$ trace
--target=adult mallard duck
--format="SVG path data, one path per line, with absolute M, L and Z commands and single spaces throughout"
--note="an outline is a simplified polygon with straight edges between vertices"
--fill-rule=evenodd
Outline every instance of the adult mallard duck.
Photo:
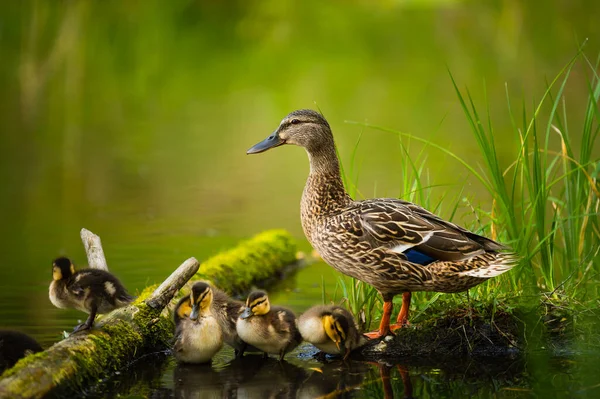
M 197 282 L 192 287 L 190 294 L 182 298 L 176 306 L 174 314 L 175 330 L 175 341 L 173 352 L 178 360 L 185 363 L 204 363 L 210 361 L 215 354 L 220 350 L 223 344 L 223 338 L 221 326 L 213 314 L 211 306 L 213 301 L 213 291 L 210 285 L 204 282 Z
M 387 335 L 392 330 L 407 324 L 412 291 L 461 292 L 509 270 L 518 262 L 515 254 L 506 251 L 506 247 L 492 240 L 469 231 L 453 223 L 446 221 L 417 205 L 400 199 L 384 198 L 355 201 L 348 195 L 343 185 L 333 137 L 329 124 L 321 114 L 311 110 L 299 110 L 291 113 L 283 119 L 278 128 L 268 137 L 248 150 L 248 154 L 260 153 L 285 144 L 293 144 L 306 148 L 310 163 L 310 172 L 301 201 L 301 219 L 304 232 L 309 241 L 327 263 L 339 271 L 369 284 L 378 290 L 384 300 L 382 320 L 378 331 L 370 334 L 371 338 Z M 393 306 L 392 299 L 398 293 L 403 293 L 402 307 L 395 325 L 389 326 Z
M 292 311 L 283 307 L 271 306 L 266 292 L 262 291 L 254 291 L 248 296 L 245 309 L 239 317 L 236 324 L 236 329 L 239 336 L 244 342 L 255 347 L 264 352 L 266 357 L 269 353 L 278 354 L 280 362 L 284 358 L 285 354 L 294 349 L 302 340 L 296 324 L 296 317 Z
M 75 327 L 74 332 L 86 330 L 92 327 L 97 313 L 103 314 L 127 305 L 133 300 L 119 280 L 109 272 L 102 270 L 89 268 L 76 271 L 70 259 L 63 256 L 54 260 L 52 271 L 53 280 L 49 287 L 49 297 L 53 305 L 59 308 L 74 308 L 89 314 L 88 319 L 83 323 Z
M 352 315 L 348 310 L 339 306 L 331 305 L 318 305 L 309 309 L 300 316 L 298 320 L 298 328 L 304 340 L 314 345 L 323 352 L 330 354 L 341 354 L 345 359 L 349 356 L 350 352 L 364 344 L 367 340 L 360 332 Z

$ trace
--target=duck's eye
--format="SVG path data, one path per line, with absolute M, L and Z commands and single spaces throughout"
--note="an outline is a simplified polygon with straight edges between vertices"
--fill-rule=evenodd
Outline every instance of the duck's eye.
M 292 119 L 290 123 L 293 124 L 299 124 L 300 122 L 300 120 L 298 119 Z

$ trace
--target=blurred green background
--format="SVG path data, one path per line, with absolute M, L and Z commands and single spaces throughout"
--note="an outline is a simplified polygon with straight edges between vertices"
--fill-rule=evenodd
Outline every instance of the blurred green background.
M 301 108 L 319 108 L 330 121 L 343 161 L 347 163 L 360 133 L 364 133 L 358 149 L 359 191 L 363 196 L 400 196 L 402 151 L 396 135 L 367 129 L 344 121 L 368 122 L 429 139 L 476 163 L 480 157 L 450 80 L 450 70 L 460 87 L 468 87 L 480 106 L 488 102 L 501 155 L 513 153 L 518 147 L 506 111 L 506 86 L 514 103 L 530 107 L 542 96 L 547 84 L 573 56 L 587 37 L 585 51 L 594 61 L 600 50 L 600 2 L 558 0 L 536 1 L 455 1 L 451 0 L 375 1 L 168 1 L 7 1 L 0 3 L 0 182 L 0 248 L 5 260 L 0 268 L 1 327 L 18 328 L 49 344 L 81 314 L 54 309 L 46 297 L 52 258 L 64 253 L 83 265 L 86 259 L 78 234 L 83 226 L 101 235 L 110 267 L 132 291 L 161 280 L 190 255 L 201 259 L 267 228 L 282 227 L 293 233 L 307 251 L 299 220 L 299 201 L 308 170 L 306 155 L 300 148 L 283 148 L 258 156 L 245 156 L 245 150 L 268 135 L 288 112 Z M 453 198 L 468 183 L 462 194 L 477 204 L 491 201 L 461 165 L 434 149 L 428 149 L 427 172 L 440 197 Z M 586 99 L 589 68 L 575 68 L 565 94 L 571 132 L 576 133 Z M 315 266 L 297 277 L 319 294 L 321 274 L 328 284 L 335 284 L 335 273 L 326 266 Z M 474 217 L 466 203 L 458 208 L 457 223 Z

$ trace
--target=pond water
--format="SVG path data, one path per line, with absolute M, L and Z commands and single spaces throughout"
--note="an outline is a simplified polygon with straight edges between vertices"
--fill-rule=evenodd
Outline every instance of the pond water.
M 572 57 L 587 37 L 586 54 L 593 60 L 600 51 L 600 2 L 549 0 L 541 8 L 536 2 L 443 0 L 323 2 L 317 0 L 245 2 L 174 1 L 114 2 L 48 2 L 31 0 L 0 3 L 0 254 L 0 328 L 18 329 L 31 335 L 47 348 L 84 316 L 80 312 L 55 309 L 47 298 L 53 257 L 68 254 L 79 266 L 86 262 L 78 231 L 84 226 L 101 236 L 110 268 L 133 293 L 162 280 L 190 255 L 202 260 L 267 228 L 285 228 L 296 237 L 302 250 L 310 251 L 299 224 L 299 200 L 308 169 L 306 155 L 299 148 L 281 148 L 259 156 L 245 156 L 245 150 L 268 135 L 288 112 L 300 108 L 320 108 L 332 125 L 342 160 L 348 167 L 357 138 L 363 133 L 351 176 L 358 186 L 358 197 L 401 196 L 403 151 L 397 136 L 344 122 L 366 121 L 431 140 L 476 164 L 482 162 L 448 75 L 449 68 L 460 87 L 468 86 L 479 105 L 488 102 L 502 163 L 511 162 L 518 143 L 506 113 L 505 84 L 517 105 L 541 98 L 547 84 Z M 592 374 L 594 355 L 581 352 L 558 358 L 546 353 L 510 363 L 448 367 L 430 362 L 413 362 L 380 370 L 377 365 L 332 362 L 324 365 L 313 360 L 305 346 L 281 365 L 257 360 L 258 367 L 235 364 L 224 352 L 212 368 L 180 369 L 167 356 L 141 362 L 102 385 L 99 397 L 114 391 L 129 394 L 128 384 L 139 385 L 138 396 L 203 397 L 195 388 L 202 380 L 219 394 L 235 391 L 239 397 L 286 396 L 288 391 L 312 397 L 336 392 L 343 396 L 410 396 L 406 386 L 412 386 L 414 397 L 544 397 L 598 397 L 599 378 Z M 412 155 L 427 154 L 424 173 L 432 187 L 431 204 L 444 201 L 438 213 L 447 217 L 457 199 L 465 197 L 456 214 L 456 221 L 468 224 L 474 217 L 470 204 L 489 204 L 492 198 L 461 165 L 440 152 L 413 142 L 408 150 Z M 332 291 L 338 278 L 331 268 L 318 263 L 273 288 L 273 301 L 300 311 L 321 301 L 321 282 Z M 565 93 L 567 115 L 575 139 L 579 133 L 589 76 L 584 67 L 574 69 Z M 274 380 L 281 381 L 283 391 L 273 392 Z

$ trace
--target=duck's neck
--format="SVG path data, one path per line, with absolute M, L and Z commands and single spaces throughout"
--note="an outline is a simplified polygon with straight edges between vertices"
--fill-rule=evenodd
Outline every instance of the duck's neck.
M 316 150 L 311 150 L 307 149 L 310 163 L 310 173 L 303 194 L 301 206 L 301 214 L 303 226 L 308 237 L 311 229 L 310 222 L 317 217 L 337 214 L 352 202 L 344 187 L 341 176 L 339 163 L 333 142 L 330 146 L 323 146 Z

